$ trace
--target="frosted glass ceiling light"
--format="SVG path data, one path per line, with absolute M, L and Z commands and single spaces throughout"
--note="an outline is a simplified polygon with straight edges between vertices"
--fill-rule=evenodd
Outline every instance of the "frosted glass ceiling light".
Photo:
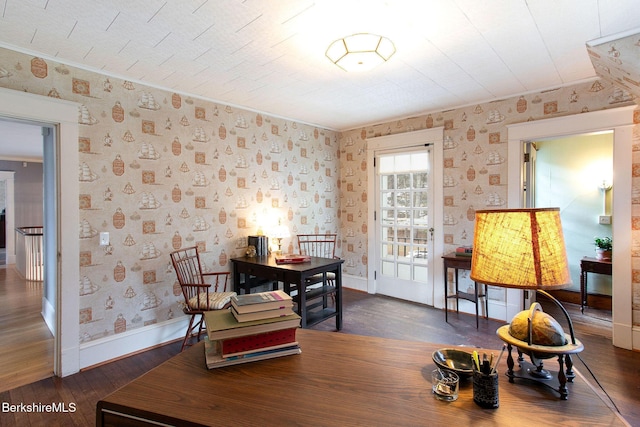
M 390 59 L 396 51 L 394 44 L 388 38 L 374 34 L 360 33 L 341 38 L 335 41 L 330 45 L 326 52 L 326 56 L 336 65 L 348 72 L 359 71 L 366 71 L 374 68 Z

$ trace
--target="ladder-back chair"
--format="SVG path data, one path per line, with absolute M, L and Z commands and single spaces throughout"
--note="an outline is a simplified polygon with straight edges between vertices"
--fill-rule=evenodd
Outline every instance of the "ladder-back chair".
M 322 234 L 298 234 L 297 236 L 299 249 L 301 254 L 315 257 L 339 259 L 335 255 L 336 244 L 337 238 L 337 234 L 327 233 Z M 306 280 L 307 290 L 312 290 L 315 284 L 331 288 L 335 291 L 335 274 L 331 272 L 315 275 Z M 335 292 L 329 294 L 335 303 Z M 323 306 L 326 307 L 326 294 L 323 300 Z
M 328 258 L 335 258 L 335 251 L 337 235 L 335 234 L 297 234 L 298 244 L 301 254 L 310 256 Z
M 184 297 L 184 304 L 183 309 L 184 313 L 190 316 L 189 325 L 180 351 L 189 345 L 189 339 L 195 335 L 198 342 L 204 329 L 204 312 L 214 310 L 223 309 L 229 306 L 231 297 L 237 293 L 226 291 L 230 272 L 203 272 L 197 248 L 195 246 L 171 252 L 170 257 Z M 199 315 L 199 320 L 195 320 Z

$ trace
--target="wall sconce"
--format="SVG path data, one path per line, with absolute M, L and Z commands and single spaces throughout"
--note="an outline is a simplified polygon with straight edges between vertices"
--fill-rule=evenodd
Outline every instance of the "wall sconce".
M 610 181 L 606 179 L 602 179 L 602 181 L 599 186 L 598 188 L 602 191 L 605 192 L 611 189 L 612 187 L 612 185 Z
M 611 181 L 606 179 L 602 179 L 602 180 L 598 187 L 602 195 L 602 214 L 598 218 L 598 223 L 604 225 L 611 225 L 611 216 L 607 210 L 607 193 L 612 187 Z

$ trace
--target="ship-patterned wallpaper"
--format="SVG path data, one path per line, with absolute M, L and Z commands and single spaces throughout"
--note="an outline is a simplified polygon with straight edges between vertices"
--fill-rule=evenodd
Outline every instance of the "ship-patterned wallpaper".
M 344 273 L 366 277 L 367 230 L 371 228 L 367 223 L 367 166 L 365 159 L 368 138 L 401 133 L 440 126 L 444 127 L 444 197 L 441 202 L 444 210 L 444 236 L 445 252 L 453 251 L 457 246 L 473 244 L 475 209 L 507 208 L 507 125 L 612 108 L 633 104 L 633 97 L 621 88 L 603 80 L 597 80 L 587 83 L 519 96 L 492 102 L 447 110 L 343 132 L 340 137 L 342 180 L 341 196 L 342 222 L 342 255 L 345 259 Z M 635 325 L 640 325 L 640 124 L 640 109 L 634 112 L 633 151 L 633 176 L 620 178 L 633 180 L 632 210 L 633 222 L 629 227 L 633 237 L 632 255 L 633 276 L 633 316 Z M 489 290 L 490 298 L 500 299 L 505 293 L 497 288 Z
M 76 284 L 80 300 L 80 341 L 85 342 L 183 315 L 180 304 L 182 297 L 168 254 L 175 249 L 198 245 L 206 271 L 230 271 L 230 258 L 244 255 L 248 237 L 262 231 L 266 236 L 279 220 L 288 226 L 293 237 L 298 233 L 339 232 L 339 154 L 337 133 L 309 125 L 149 87 L 0 48 L 0 87 L 79 102 L 79 197 L 80 283 Z M 104 247 L 98 246 L 101 231 L 109 231 L 111 244 Z M 293 238 L 283 240 L 284 249 L 290 252 L 298 251 Z
M 168 255 L 172 249 L 197 244 L 203 251 L 206 270 L 229 270 L 229 258 L 243 255 L 247 237 L 262 228 L 266 235 L 278 219 L 289 226 L 291 233 L 339 232 L 338 255 L 345 259 L 343 274 L 364 278 L 367 274 L 367 239 L 372 227 L 367 222 L 367 171 L 366 154 L 368 138 L 440 126 L 444 126 L 444 198 L 439 202 L 444 208 L 445 251 L 472 242 L 474 210 L 506 206 L 507 125 L 634 104 L 631 95 L 610 83 L 600 80 L 378 124 L 339 133 L 289 120 L 149 87 L 5 49 L 0 49 L 0 86 L 79 102 L 80 131 L 78 177 L 80 189 L 80 303 L 81 341 L 88 341 L 182 315 L 179 305 L 180 298 Z M 632 262 L 634 325 L 640 325 L 640 125 L 635 125 L 633 135 L 632 216 Z M 98 246 L 98 232 L 110 231 L 112 245 L 102 248 Z M 294 239 L 284 239 L 284 250 L 295 252 Z M 635 111 L 634 122 L 640 124 L 640 110 Z

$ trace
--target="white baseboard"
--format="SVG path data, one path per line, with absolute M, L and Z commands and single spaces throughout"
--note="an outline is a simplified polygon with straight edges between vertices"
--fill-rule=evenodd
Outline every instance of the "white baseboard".
M 342 281 L 343 287 L 360 291 L 368 292 L 368 287 L 367 278 L 342 274 Z
M 187 315 L 164 322 L 143 327 L 80 344 L 79 367 L 82 369 L 106 362 L 184 337 L 189 319 Z M 343 275 L 343 287 L 366 292 L 367 288 L 367 279 L 355 276 Z
M 640 330 L 636 329 L 631 325 L 617 323 L 614 321 L 612 325 L 613 344 L 614 346 L 630 350 L 636 348 L 640 345 Z
M 53 335 L 55 336 L 55 323 L 56 325 L 55 309 L 47 299 L 43 297 L 42 300 L 42 309 L 41 314 L 45 323 Z
M 81 369 L 96 365 L 131 354 L 162 344 L 178 339 L 184 338 L 188 324 L 189 316 L 181 316 L 181 317 L 160 323 L 138 328 L 118 334 L 111 335 L 107 337 L 80 344 L 80 348 L 79 365 Z

